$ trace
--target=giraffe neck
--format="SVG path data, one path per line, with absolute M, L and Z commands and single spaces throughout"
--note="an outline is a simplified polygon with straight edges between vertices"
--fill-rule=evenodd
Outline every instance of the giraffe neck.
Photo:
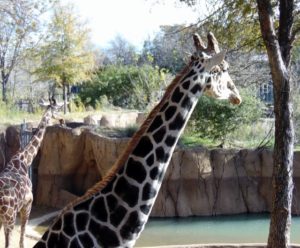
M 8 169 L 14 168 L 14 170 L 17 169 L 22 170 L 23 173 L 27 173 L 28 168 L 29 168 L 33 161 L 33 160 L 37 154 L 42 142 L 46 129 L 47 125 L 48 125 L 52 115 L 50 107 L 44 114 L 39 124 L 36 132 L 31 138 L 29 142 L 24 148 L 19 150 L 12 158 L 10 162 L 7 166 Z
M 67 206 L 35 247 L 39 247 L 42 242 L 48 244 L 54 242 L 60 245 L 75 241 L 82 244 L 89 242 L 97 247 L 133 247 L 147 220 L 159 190 L 164 175 L 179 137 L 189 118 L 198 98 L 201 94 L 205 78 L 196 64 L 183 70 L 182 74 L 176 77 L 168 88 L 162 100 L 149 115 L 144 123 L 131 140 L 123 154 L 116 163 L 109 174 L 101 181 L 93 187 L 83 196 Z
M 125 204 L 131 213 L 120 229 L 125 231 L 122 236 L 122 230 L 119 238 L 125 241 L 124 245 L 128 245 L 128 247 L 132 247 L 142 231 L 151 211 L 158 193 L 171 158 L 179 138 L 201 94 L 205 78 L 199 81 L 195 70 L 191 69 L 179 82 L 171 88 L 170 95 L 163 99 L 159 105 L 155 116 L 151 121 L 149 126 L 141 136 L 136 146 L 129 155 L 124 167 L 119 170 L 116 177 L 116 181 L 113 186 L 114 192 Z M 106 190 L 105 187 L 102 192 Z

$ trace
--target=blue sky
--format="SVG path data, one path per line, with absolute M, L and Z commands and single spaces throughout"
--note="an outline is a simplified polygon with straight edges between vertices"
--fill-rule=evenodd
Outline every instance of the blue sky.
M 160 25 L 185 24 L 187 25 L 195 22 L 200 15 L 198 10 L 193 10 L 185 5 L 175 0 L 117 0 L 65 0 L 62 2 L 72 2 L 81 17 L 86 20 L 91 30 L 91 39 L 94 44 L 101 47 L 106 47 L 110 41 L 114 39 L 116 35 L 120 35 L 134 45 L 138 47 L 149 37 L 153 37 L 158 30 Z

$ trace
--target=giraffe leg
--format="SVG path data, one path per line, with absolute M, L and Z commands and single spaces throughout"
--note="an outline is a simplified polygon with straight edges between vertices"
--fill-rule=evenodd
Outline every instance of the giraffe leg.
M 12 247 L 11 244 L 12 230 L 13 232 L 14 225 L 4 225 L 5 242 L 5 248 L 10 248 Z
M 2 228 L 2 222 L 0 220 L 0 232 Z M 1 234 L 0 233 L 0 235 L 1 235 Z
M 19 244 L 20 248 L 24 248 L 25 247 L 24 242 L 25 232 L 31 210 L 32 204 L 32 198 L 27 204 L 23 206 L 23 207 L 20 211 L 20 217 L 21 227 L 20 240 Z

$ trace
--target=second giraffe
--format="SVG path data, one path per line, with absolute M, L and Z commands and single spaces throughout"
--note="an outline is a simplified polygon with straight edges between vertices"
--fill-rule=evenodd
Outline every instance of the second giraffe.
M 43 139 L 46 129 L 49 124 L 50 120 L 61 106 L 57 105 L 55 100 L 51 100 L 49 105 L 47 105 L 47 109 L 44 114 L 35 134 L 24 148 L 19 150 L 11 159 L 0 174 L 0 230 L 3 224 L 4 227 L 5 239 L 5 248 L 9 248 L 12 247 L 11 240 L 12 232 L 16 221 L 17 213 L 20 213 L 21 230 L 20 239 L 20 248 L 24 248 L 24 238 L 26 225 L 28 221 L 29 216 L 33 199 L 32 192 L 32 185 L 28 173 L 29 168 L 38 151 Z

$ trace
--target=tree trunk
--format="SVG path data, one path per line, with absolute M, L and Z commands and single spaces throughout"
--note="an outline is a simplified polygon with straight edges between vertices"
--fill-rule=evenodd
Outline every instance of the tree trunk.
M 292 173 L 293 175 L 293 148 L 294 138 L 292 116 L 292 105 L 290 102 L 290 91 L 289 87 L 290 83 L 290 79 L 284 79 L 279 83 L 283 86 L 282 88 L 274 87 L 274 94 L 276 101 L 274 105 L 275 117 L 275 136 L 274 157 L 273 180 L 273 190 L 272 197 L 273 201 L 271 213 L 271 219 L 268 242 L 268 247 L 289 247 L 290 239 L 291 213 L 293 186 Z
M 67 112 L 67 87 L 66 83 L 63 83 L 63 93 L 64 107 L 63 106 L 64 114 L 68 113 Z
M 279 19 L 279 36 L 277 37 L 274 27 L 273 18 L 273 13 L 270 0 L 257 0 L 259 18 L 263 39 L 265 43 L 268 55 L 274 88 L 275 134 L 273 180 L 272 207 L 271 212 L 271 218 L 268 241 L 268 248 L 278 248 L 289 247 L 290 239 L 291 213 L 293 186 L 292 176 L 293 172 L 293 156 L 294 134 L 292 116 L 291 91 L 290 86 L 291 80 L 289 70 L 291 47 L 291 30 L 293 22 L 292 14 L 293 12 L 293 0 L 287 1 L 281 0 L 279 7 L 280 14 Z
M 69 112 L 71 113 L 72 112 L 71 108 L 71 104 L 69 102 L 71 95 L 71 93 L 70 84 L 67 84 L 67 104 L 68 102 L 67 107 Z
M 6 103 L 7 103 L 7 85 L 8 79 L 7 75 L 2 75 L 2 101 Z
M 2 95 L 3 102 L 7 103 L 8 102 L 7 93 L 7 82 L 3 82 Z
M 4 82 L 2 80 L 2 101 L 5 102 L 6 102 L 6 90 Z

